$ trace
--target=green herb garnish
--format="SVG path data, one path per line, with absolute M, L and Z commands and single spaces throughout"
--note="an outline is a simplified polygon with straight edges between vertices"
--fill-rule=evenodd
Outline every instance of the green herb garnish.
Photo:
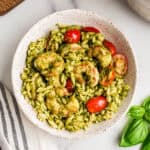
M 149 130 L 150 124 L 150 96 L 146 98 L 145 98 L 142 104 L 143 105 L 137 106 L 133 106 L 129 109 L 128 113 L 129 121 L 127 125 L 123 131 L 119 145 L 121 147 L 127 147 L 139 144 L 139 143 L 143 143 L 141 149 L 142 150 L 150 150 L 150 134 Z

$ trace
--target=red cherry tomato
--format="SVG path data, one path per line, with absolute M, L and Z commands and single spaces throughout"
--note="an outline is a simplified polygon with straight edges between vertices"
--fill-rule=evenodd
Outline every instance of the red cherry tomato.
M 88 26 L 85 27 L 84 28 L 83 26 L 82 31 L 87 32 L 92 32 L 99 33 L 100 31 L 94 27 Z
M 92 98 L 87 101 L 86 106 L 89 112 L 94 113 L 99 112 L 104 109 L 105 109 L 108 103 L 107 102 L 106 98 L 103 96 L 100 96 Z
M 113 56 L 113 67 L 116 73 L 117 74 L 122 76 L 126 74 L 128 67 L 127 59 L 126 56 L 125 56 L 122 54 L 117 54 Z
M 104 77 L 102 80 L 101 82 L 100 80 L 101 85 L 106 86 L 110 85 L 114 80 L 115 78 L 115 71 L 112 70 L 105 76 Z
M 104 46 L 109 49 L 109 52 L 110 50 L 112 57 L 115 53 L 116 55 L 116 49 L 115 45 L 111 42 L 105 39 L 103 42 Z
M 68 43 L 75 43 L 79 42 L 81 36 L 80 31 L 81 30 L 75 29 L 71 29 L 67 31 L 66 32 L 64 36 L 64 41 Z
M 67 79 L 66 86 L 65 86 L 67 89 L 69 93 L 70 91 L 70 94 L 73 90 L 73 84 L 71 80 L 72 79 Z

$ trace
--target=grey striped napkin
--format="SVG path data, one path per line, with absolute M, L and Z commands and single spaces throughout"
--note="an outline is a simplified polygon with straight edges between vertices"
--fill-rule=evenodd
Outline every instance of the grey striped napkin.
M 16 102 L 15 98 L 10 91 L 6 88 L 2 82 L 0 82 L 0 150 L 28 150 L 28 145 L 26 135 L 24 128 L 23 123 L 18 106 Z

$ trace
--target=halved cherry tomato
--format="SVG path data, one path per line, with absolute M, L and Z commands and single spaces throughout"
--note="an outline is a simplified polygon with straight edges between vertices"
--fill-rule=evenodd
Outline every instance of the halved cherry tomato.
M 92 32 L 99 33 L 100 31 L 94 27 L 88 26 L 85 27 L 84 28 L 83 26 L 82 31 L 87 32 Z
M 106 86 L 110 85 L 114 80 L 115 78 L 115 72 L 116 71 L 113 70 L 109 71 L 108 75 L 105 76 L 102 80 L 101 82 L 100 80 L 101 85 Z
M 104 107 L 106 107 L 108 103 L 105 97 L 103 96 L 97 96 L 99 97 L 94 97 L 88 100 L 86 104 L 86 106 L 89 112 L 94 113 L 99 112 L 104 109 L 106 108 Z
M 116 74 L 121 75 L 121 76 L 126 74 L 128 66 L 127 60 L 126 56 L 125 56 L 122 54 L 117 54 L 113 56 L 113 67 L 116 73 Z
M 108 49 L 111 53 L 112 57 L 115 53 L 116 55 L 116 49 L 115 45 L 111 42 L 105 39 L 103 42 L 104 45 L 107 49 L 108 47 Z
M 81 30 L 75 29 L 71 29 L 67 31 L 66 32 L 64 36 L 64 41 L 68 43 L 75 43 L 79 42 L 81 36 L 80 31 Z
M 72 79 L 67 79 L 66 84 L 65 88 L 66 87 L 68 91 L 69 92 L 71 92 L 69 93 L 73 92 L 73 84 L 71 80 Z

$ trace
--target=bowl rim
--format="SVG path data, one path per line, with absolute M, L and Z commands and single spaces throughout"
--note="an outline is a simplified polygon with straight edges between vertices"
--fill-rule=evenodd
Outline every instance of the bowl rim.
M 101 133 L 101 134 L 104 133 L 110 129 L 117 123 L 118 123 L 120 119 L 124 116 L 125 116 L 126 112 L 127 112 L 128 108 L 131 104 L 133 97 L 134 99 L 136 89 L 137 87 L 137 82 L 138 74 L 137 63 L 136 56 L 131 46 L 131 44 L 127 39 L 125 34 L 121 32 L 119 28 L 111 22 L 110 19 L 109 19 L 102 17 L 98 14 L 92 11 L 90 11 L 79 9 L 66 9 L 68 10 L 58 11 L 56 12 L 48 15 L 42 18 L 28 29 L 28 30 L 24 35 L 19 42 L 15 52 L 12 60 L 11 73 L 11 81 L 13 92 L 20 110 L 21 110 L 26 118 L 33 124 L 40 129 L 48 133 L 53 136 L 68 139 L 78 139 L 84 137 L 86 137 L 94 135 Z M 74 135 L 69 137 L 60 135 L 61 134 L 52 133 L 50 132 L 46 129 L 38 125 L 26 114 L 25 110 L 24 110 L 19 102 L 19 97 L 17 95 L 17 91 L 15 90 L 14 75 L 15 77 L 14 70 L 15 58 L 19 48 L 21 44 L 26 36 L 35 26 L 41 22 L 42 22 L 49 17 L 55 15 L 59 15 L 61 13 L 66 13 L 73 12 L 71 11 L 76 12 L 87 13 L 93 15 L 102 20 L 103 20 L 112 25 L 112 27 L 116 30 L 121 34 L 128 45 L 131 51 L 133 57 L 133 61 L 135 65 L 135 82 L 133 86 L 133 91 L 131 95 L 130 100 L 126 106 L 125 110 L 122 113 L 117 120 L 116 120 L 109 126 L 104 130 L 102 131 L 99 130 L 97 133 L 90 133 L 90 134 L 86 132 L 81 137 L 77 135 Z

